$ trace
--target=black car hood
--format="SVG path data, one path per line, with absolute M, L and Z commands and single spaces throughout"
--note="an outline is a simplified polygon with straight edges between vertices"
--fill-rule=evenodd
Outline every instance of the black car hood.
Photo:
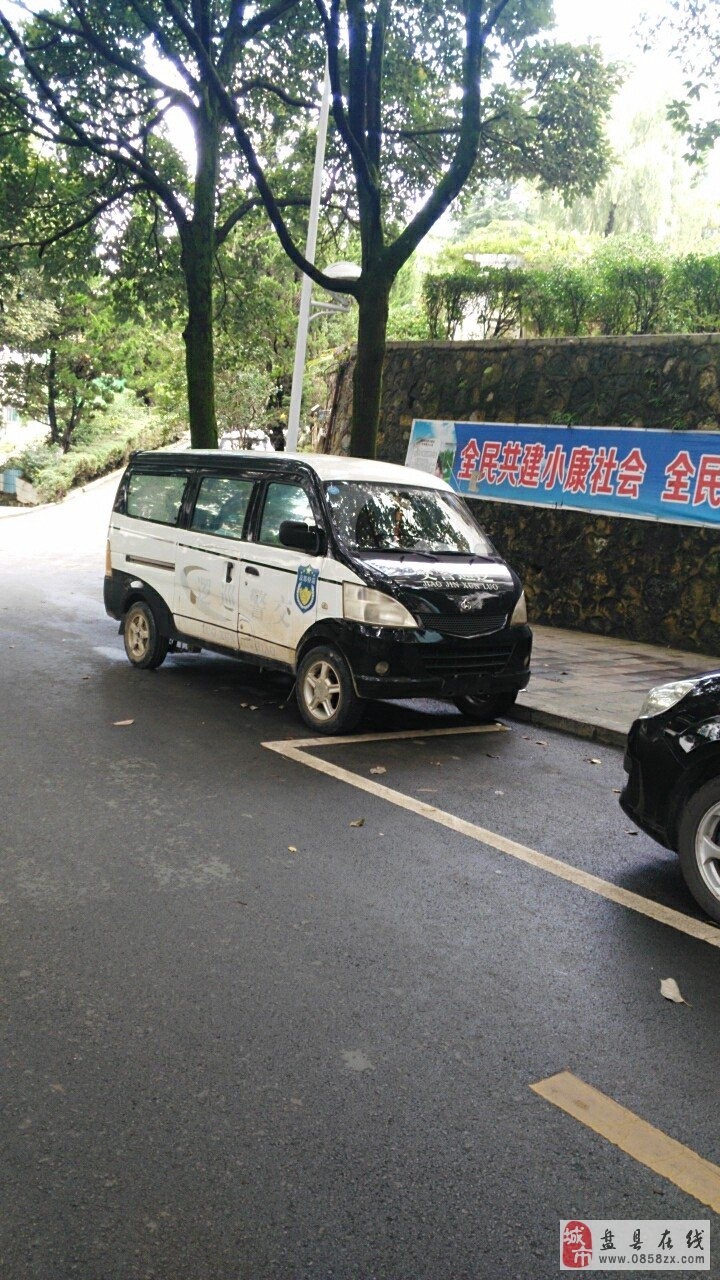
M 364 571 L 369 573 L 380 588 L 389 591 L 415 613 L 449 615 L 455 614 L 474 615 L 481 612 L 488 617 L 510 614 L 520 593 L 520 582 L 504 561 L 475 558 L 460 559 L 452 558 L 434 560 L 406 555 L 401 558 L 397 556 L 375 556 L 361 560 Z

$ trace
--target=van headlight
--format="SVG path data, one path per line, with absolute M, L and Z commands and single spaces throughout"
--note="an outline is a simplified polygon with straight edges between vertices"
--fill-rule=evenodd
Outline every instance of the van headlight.
M 649 718 L 660 714 L 668 710 L 677 703 L 697 685 L 697 679 L 685 679 L 664 684 L 651 689 L 644 701 L 638 714 L 638 718 Z
M 514 625 L 527 624 L 527 611 L 526 600 L 524 591 L 522 591 L 511 616 L 509 625 Z
M 343 617 L 347 620 L 355 621 L 374 626 L 398 628 L 417 628 L 417 621 L 400 602 L 382 592 L 357 584 L 344 583 L 343 588 Z

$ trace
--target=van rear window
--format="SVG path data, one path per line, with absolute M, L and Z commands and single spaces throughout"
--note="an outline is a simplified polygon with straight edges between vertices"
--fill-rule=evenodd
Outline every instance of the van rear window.
M 168 525 L 176 525 L 187 481 L 186 474 L 153 474 L 138 472 L 130 475 L 127 494 L 126 514 L 131 517 Z

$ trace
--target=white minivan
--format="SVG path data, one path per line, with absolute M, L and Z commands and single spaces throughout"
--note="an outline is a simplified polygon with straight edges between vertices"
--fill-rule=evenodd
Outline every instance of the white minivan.
M 464 501 L 436 476 L 395 465 L 326 455 L 187 450 L 136 453 L 120 481 L 109 528 L 104 595 L 107 612 L 121 623 L 127 657 L 138 668 L 158 668 L 170 649 L 208 649 L 294 674 L 299 711 L 312 730 L 327 734 L 348 731 L 358 722 L 366 699 L 424 697 L 448 699 L 473 720 L 486 720 L 509 708 L 530 677 L 531 637 L 521 585 L 476 523 Z

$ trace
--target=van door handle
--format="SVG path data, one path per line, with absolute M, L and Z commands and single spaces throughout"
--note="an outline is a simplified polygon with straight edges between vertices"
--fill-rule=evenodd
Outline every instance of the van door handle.
M 228 562 L 226 568 L 225 582 L 228 583 L 232 582 L 233 568 L 234 567 L 232 562 Z
M 256 576 L 260 576 L 258 569 L 251 565 L 247 565 L 245 568 L 245 573 L 249 575 Z

